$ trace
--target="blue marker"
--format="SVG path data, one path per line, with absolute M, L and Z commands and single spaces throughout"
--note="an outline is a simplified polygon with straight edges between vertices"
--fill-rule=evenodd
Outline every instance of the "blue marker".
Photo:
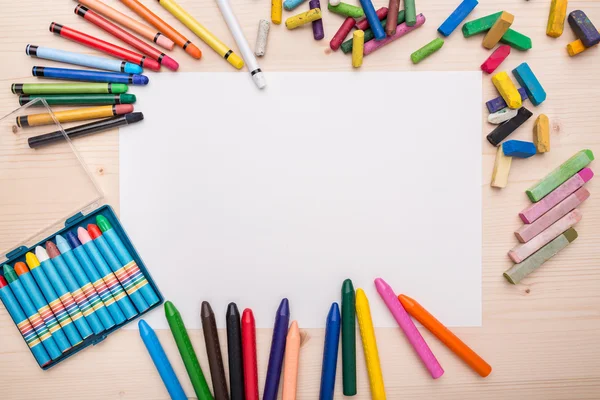
M 263 400 L 277 400 L 286 342 L 290 316 L 289 301 L 285 297 L 281 302 L 278 308 L 275 321 L 267 372 L 263 396 Z
M 470 13 L 478 4 L 478 0 L 464 0 L 450 15 L 440 26 L 437 31 L 444 36 L 449 36 L 458 26 Z
M 187 397 L 162 347 L 158 338 L 152 328 L 142 319 L 138 324 L 140 335 L 149 353 L 170 396 L 174 400 L 187 400 Z
M 340 311 L 338 304 L 334 302 L 330 309 L 327 317 L 323 356 L 320 392 L 319 400 L 332 400 L 334 397 L 334 393 L 339 343 L 341 323 Z
M 111 72 L 84 70 L 75 69 L 57 68 L 38 66 L 34 66 L 32 69 L 32 76 L 56 79 L 60 79 L 81 81 L 94 82 L 117 83 L 140 85 L 147 85 L 149 81 L 148 77 L 144 75 L 132 74 L 115 72 Z
M 515 140 L 510 140 L 503 143 L 502 147 L 504 155 L 510 157 L 524 158 L 528 158 L 533 156 L 537 153 L 537 149 L 534 143 L 530 142 Z
M 26 54 L 30 56 L 34 56 L 39 58 L 87 67 L 112 71 L 136 74 L 140 74 L 144 71 L 141 66 L 132 63 L 101 57 L 66 51 L 50 48 L 32 45 L 28 44 L 26 48 Z
M 373 32 L 376 41 L 383 40 L 386 36 L 385 32 L 380 22 L 373 4 L 371 0 L 360 0 L 361 7 L 362 7 L 371 28 Z
M 512 71 L 516 79 L 519 83 L 525 90 L 528 96 L 530 101 L 536 106 L 542 103 L 546 98 L 546 93 L 539 81 L 529 66 L 525 61 L 517 67 Z

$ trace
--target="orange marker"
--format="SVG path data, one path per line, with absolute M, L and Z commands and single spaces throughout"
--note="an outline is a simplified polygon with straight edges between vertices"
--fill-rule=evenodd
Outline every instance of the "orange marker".
M 185 50 L 188 54 L 197 59 L 201 58 L 202 54 L 199 48 L 194 45 L 194 44 L 172 27 L 137 0 L 121 0 L 121 2 L 146 21 L 152 25 L 170 39 Z
M 286 341 L 283 380 L 283 389 L 282 400 L 295 400 L 296 398 L 298 368 L 299 356 L 301 341 L 300 331 L 299 330 L 297 321 L 293 321 L 290 326 Z
M 492 370 L 491 366 L 487 363 L 462 341 L 417 302 L 411 298 L 401 294 L 398 297 L 402 305 L 409 314 L 424 326 L 475 371 L 482 377 L 486 377 L 490 374 Z

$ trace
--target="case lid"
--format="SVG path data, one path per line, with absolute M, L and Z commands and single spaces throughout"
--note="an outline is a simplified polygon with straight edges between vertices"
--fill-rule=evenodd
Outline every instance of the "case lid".
M 81 158 L 44 99 L 35 99 L 0 119 L 0 264 L 24 251 L 63 227 L 68 219 L 80 213 L 86 214 L 103 204 L 103 195 Z M 63 141 L 50 145 L 33 149 L 28 146 L 28 138 L 55 131 L 60 131 L 64 137 Z M 17 116 L 48 113 L 54 122 L 49 125 L 30 127 L 18 127 Z

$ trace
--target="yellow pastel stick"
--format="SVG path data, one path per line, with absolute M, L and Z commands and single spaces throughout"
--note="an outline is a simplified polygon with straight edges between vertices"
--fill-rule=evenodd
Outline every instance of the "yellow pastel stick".
M 514 20 L 514 15 L 507 12 L 503 12 L 486 35 L 483 40 L 483 47 L 488 49 L 492 49 L 499 42 L 502 37 L 508 30 L 512 24 Z
M 271 21 L 275 24 L 279 25 L 282 21 L 282 0 L 271 0 Z
M 371 396 L 373 400 L 385 400 L 386 396 L 384 384 L 378 351 L 374 329 L 368 300 L 363 290 L 359 288 L 356 291 L 356 311 L 363 347 L 370 384 Z
M 497 89 L 500 94 L 507 104 L 509 108 L 514 109 L 519 109 L 522 105 L 522 101 L 521 96 L 516 87 L 506 72 L 501 72 L 496 74 L 492 77 L 492 81 L 494 85 Z
M 363 60 L 364 42 L 364 30 L 357 30 L 353 32 L 352 63 L 353 68 L 359 68 L 362 64 Z
M 130 113 L 134 110 L 133 105 L 129 104 L 120 104 L 116 105 L 111 105 L 91 107 L 86 107 L 55 112 L 53 113 L 58 122 L 62 123 L 95 119 L 110 117 Z M 21 116 L 16 117 L 16 122 L 19 127 L 47 125 L 55 123 L 50 113 L 40 113 Z
M 317 8 L 298 14 L 287 19 L 285 22 L 286 27 L 291 30 L 308 23 L 321 19 L 322 17 L 320 8 Z
M 242 58 L 236 54 L 228 47 L 217 38 L 173 0 L 158 0 L 161 6 L 164 8 L 187 27 L 218 54 L 226 60 L 237 69 L 241 69 L 244 65 Z
M 567 50 L 570 57 L 574 56 L 583 52 L 589 48 L 585 47 L 580 39 L 577 39 L 567 45 Z
M 512 157 L 506 156 L 503 151 L 502 144 L 497 149 L 496 159 L 494 164 L 492 177 L 491 184 L 492 187 L 503 188 L 507 186 L 512 161 Z
M 544 114 L 540 114 L 537 118 L 534 125 L 533 137 L 533 141 L 536 147 L 538 153 L 544 153 L 550 151 L 549 118 Z
M 563 32 L 564 28 L 564 23 L 566 15 L 568 0 L 552 0 L 550 7 L 546 33 L 548 36 L 556 38 L 561 36 Z

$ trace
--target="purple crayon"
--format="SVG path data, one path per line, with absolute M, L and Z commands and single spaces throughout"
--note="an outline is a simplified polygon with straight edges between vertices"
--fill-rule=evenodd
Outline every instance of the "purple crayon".
M 324 31 L 322 19 L 318 19 L 318 20 L 312 22 L 312 24 L 313 36 L 315 40 L 320 40 L 324 38 Z M 320 8 L 320 1 L 318 0 L 312 0 L 309 2 L 309 6 L 311 10 L 316 8 Z

